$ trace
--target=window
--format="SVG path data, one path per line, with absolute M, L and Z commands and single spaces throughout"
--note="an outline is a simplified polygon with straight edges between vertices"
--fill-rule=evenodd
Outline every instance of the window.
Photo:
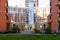
M 7 5 L 8 7 L 8 2 L 6 3 Z
M 6 13 L 8 13 L 8 7 L 7 9 L 8 5 L 8 1 L 6 1 Z
M 23 11 L 20 9 L 18 9 L 18 13 L 21 13 Z
M 13 11 L 13 8 L 10 8 L 10 11 Z
M 16 11 L 16 8 L 13 8 L 14 11 Z
M 29 9 L 27 9 L 26 8 L 25 13 L 29 13 Z
M 6 14 L 6 20 L 8 20 L 8 16 Z
M 50 2 L 50 6 L 52 6 L 52 2 Z
M 2 12 L 1 10 L 0 13 Z
M 57 3 L 59 0 L 56 0 Z
M 60 18 L 60 14 L 59 12 L 59 16 Z
M 52 8 L 50 8 L 50 13 L 52 13 Z
M 51 14 L 50 19 L 52 19 L 52 15 Z
M 8 1 L 6 0 L 6 6 L 8 6 Z
M 60 9 L 60 5 L 58 5 L 59 10 Z
M 10 7 L 8 7 L 8 11 L 12 11 L 12 8 Z
M 8 8 L 6 8 L 6 13 L 8 13 Z
M 24 1 L 27 3 L 28 3 L 31 1 L 29 0 Z
M 34 8 L 36 6 L 34 2 Z
M 57 0 L 59 1 L 60 1 L 60 0 Z
M 58 31 L 60 31 L 60 21 L 58 21 Z

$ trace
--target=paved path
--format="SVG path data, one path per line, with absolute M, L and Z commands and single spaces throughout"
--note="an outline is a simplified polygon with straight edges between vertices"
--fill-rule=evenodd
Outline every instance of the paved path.
M 36 32 L 29 30 L 25 30 L 20 32 L 22 34 L 34 34 Z

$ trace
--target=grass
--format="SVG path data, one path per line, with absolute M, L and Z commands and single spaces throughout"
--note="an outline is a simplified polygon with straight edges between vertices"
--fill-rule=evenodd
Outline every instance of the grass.
M 60 40 L 60 35 L 47 34 L 35 35 L 37 34 L 33 35 L 28 35 L 24 34 L 26 35 L 22 34 L 0 34 L 0 40 Z

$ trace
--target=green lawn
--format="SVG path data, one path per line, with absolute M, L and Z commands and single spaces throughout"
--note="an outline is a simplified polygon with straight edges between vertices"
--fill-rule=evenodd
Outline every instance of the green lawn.
M 0 40 L 60 40 L 60 35 L 47 34 L 35 35 L 37 34 L 33 35 L 29 35 L 17 34 L 0 34 Z

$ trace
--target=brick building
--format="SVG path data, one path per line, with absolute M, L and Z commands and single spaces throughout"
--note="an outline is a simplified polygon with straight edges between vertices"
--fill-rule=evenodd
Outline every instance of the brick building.
M 48 23 L 52 30 L 52 32 L 60 32 L 60 0 L 50 0 L 50 14 L 48 16 Z
M 0 0 L 0 32 L 7 32 L 9 29 L 10 23 L 11 19 L 10 21 L 11 18 L 9 14 L 8 13 L 8 8 L 7 10 L 8 6 L 8 1 L 6 0 Z

